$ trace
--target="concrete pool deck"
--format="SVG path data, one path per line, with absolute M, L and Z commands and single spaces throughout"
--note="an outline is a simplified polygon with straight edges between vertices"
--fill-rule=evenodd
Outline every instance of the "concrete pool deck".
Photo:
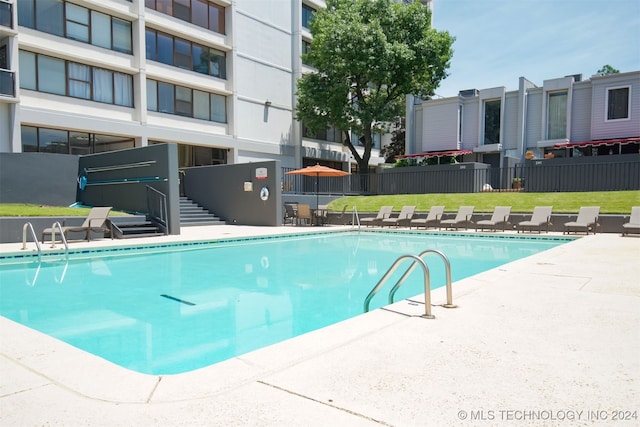
M 419 299 L 405 300 L 340 323 L 203 369 L 179 375 L 152 376 L 129 371 L 0 316 L 0 425 L 5 426 L 148 426 L 208 425 L 241 426 L 314 426 L 553 425 L 640 425 L 640 238 L 598 233 L 453 283 L 455 310 L 437 306 L 445 302 L 445 288 L 435 289 L 432 294 L 434 320 L 422 318 L 424 308 Z M 214 226 L 183 228 L 181 235 L 131 241 L 103 240 L 69 243 L 72 248 L 185 241 L 327 230 L 321 228 Z M 0 253 L 19 252 L 20 244 L 0 244 Z

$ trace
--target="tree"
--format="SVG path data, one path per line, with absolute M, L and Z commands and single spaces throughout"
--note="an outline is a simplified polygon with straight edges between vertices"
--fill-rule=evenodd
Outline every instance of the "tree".
M 391 143 L 382 148 L 380 151 L 381 156 L 385 157 L 385 163 L 395 163 L 396 161 L 395 156 L 405 154 L 405 140 L 406 130 L 404 124 L 405 121 L 404 118 L 400 118 L 396 123 L 393 130 L 392 129 Z
M 620 72 L 619 70 L 612 67 L 612 66 L 608 64 L 606 65 L 605 65 L 597 71 L 596 75 L 601 76 L 616 74 Z
M 304 62 L 314 67 L 316 72 L 306 74 L 298 80 L 296 118 L 313 131 L 320 131 L 332 126 L 344 134 L 343 142 L 356 160 L 362 172 L 367 173 L 373 145 L 372 136 L 375 132 L 386 132 L 398 116 L 403 115 L 405 96 L 411 94 L 424 99 L 431 97 L 442 79 L 446 77 L 452 54 L 451 48 L 454 38 L 447 33 L 432 29 L 430 10 L 418 2 L 405 4 L 390 0 L 326 0 L 326 8 L 315 11 L 309 27 L 313 37 L 309 52 L 303 55 Z M 362 138 L 363 152 L 361 156 L 351 141 L 349 131 Z

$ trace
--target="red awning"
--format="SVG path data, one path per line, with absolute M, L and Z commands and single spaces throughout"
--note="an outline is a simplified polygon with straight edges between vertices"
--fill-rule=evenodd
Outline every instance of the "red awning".
M 600 140 L 596 140 L 580 142 L 576 142 L 560 143 L 554 145 L 554 148 L 562 148 L 581 147 L 585 147 L 612 146 L 618 144 L 624 145 L 634 143 L 640 143 L 640 137 L 634 137 L 630 138 L 612 139 Z
M 427 152 L 412 154 L 398 155 L 394 157 L 399 159 L 406 158 L 428 158 L 450 156 L 456 156 L 460 155 L 469 154 L 473 152 L 472 150 L 451 150 L 447 151 L 439 151 Z

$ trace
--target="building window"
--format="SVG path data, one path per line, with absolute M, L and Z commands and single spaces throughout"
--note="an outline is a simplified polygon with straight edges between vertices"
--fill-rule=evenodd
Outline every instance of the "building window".
M 146 7 L 191 23 L 221 34 L 225 34 L 225 8 L 209 2 L 205 0 L 145 0 Z
M 483 145 L 496 144 L 500 143 L 500 126 L 501 104 L 501 99 L 489 100 L 484 102 L 484 134 Z
M 313 17 L 313 12 L 314 14 L 315 10 L 309 6 L 303 3 L 302 8 L 302 26 L 307 29 L 310 28 L 310 23 Z
M 0 2 L 0 26 L 4 26 L 9 28 L 13 28 L 13 23 L 12 6 L 10 3 Z
M 223 123 L 227 122 L 226 113 L 226 97 L 222 95 L 214 94 L 168 83 L 147 79 L 147 110 L 170 114 Z
M 101 47 L 129 54 L 132 54 L 132 39 L 131 22 L 120 19 L 70 3 L 59 0 L 19 0 L 18 5 L 18 21 L 19 25 Z
M 34 53 L 20 50 L 19 55 L 21 88 L 60 95 L 85 99 L 128 107 L 133 107 L 133 79 L 131 75 L 116 72 Z
M 147 28 L 146 33 L 146 57 L 147 59 L 213 76 L 226 80 L 226 58 L 225 53 L 216 49 L 210 48 L 200 45 L 153 30 Z
M 82 155 L 116 150 L 134 148 L 135 144 L 134 138 L 130 138 L 108 135 L 87 133 L 47 128 L 41 128 L 23 125 L 21 128 L 22 152 L 41 152 Z
M 304 59 L 304 55 L 309 53 L 311 48 L 311 42 L 307 41 L 303 39 L 302 42 L 301 50 L 302 50 L 303 58 L 302 62 L 307 65 L 309 65 Z
M 630 86 L 620 87 L 607 89 L 606 110 L 606 116 L 607 120 L 611 120 L 630 119 Z
M 547 139 L 551 140 L 558 139 L 563 139 L 567 137 L 566 127 L 567 129 L 567 109 L 568 91 L 561 91 L 559 92 L 552 92 L 548 94 L 547 135 Z

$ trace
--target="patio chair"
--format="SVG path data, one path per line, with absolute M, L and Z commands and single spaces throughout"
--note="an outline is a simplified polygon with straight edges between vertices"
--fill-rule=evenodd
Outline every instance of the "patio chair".
M 391 214 L 394 206 L 382 206 L 375 217 L 368 217 L 360 219 L 360 225 L 367 224 L 367 226 L 380 224 L 382 220 L 388 218 Z
M 284 206 L 284 220 L 283 222 L 285 226 L 288 222 L 289 223 L 293 226 L 296 222 L 296 209 L 294 205 L 294 204 L 289 203 L 285 203 Z
M 491 219 L 487 220 L 481 220 L 476 222 L 476 231 L 481 230 L 487 229 L 498 230 L 499 226 L 502 225 L 502 231 L 505 231 L 510 216 L 511 206 L 498 206 L 494 208 L 494 210 Z
M 419 218 L 413 219 L 410 223 L 410 229 L 413 224 L 418 228 L 421 226 L 424 226 L 426 230 L 431 225 L 435 227 L 439 225 L 441 219 L 444 212 L 445 206 L 432 206 L 426 218 Z
M 622 235 L 625 236 L 630 233 L 640 233 L 640 206 L 634 206 L 631 210 L 631 216 L 628 222 L 623 224 L 623 231 Z
M 299 225 L 303 222 L 307 223 L 312 226 L 312 223 L 313 219 L 311 210 L 310 205 L 306 204 L 298 204 L 297 215 L 297 222 L 296 220 L 297 225 Z
M 471 218 L 474 210 L 474 206 L 460 206 L 458 211 L 454 219 L 449 219 L 440 221 L 440 230 L 444 225 L 445 229 L 455 228 L 457 230 L 461 226 L 467 228 L 467 224 L 472 223 Z
M 108 216 L 112 207 L 93 207 L 81 226 L 62 226 L 62 232 L 64 236 L 68 241 L 68 234 L 74 232 L 80 232 L 85 233 L 85 240 L 90 241 L 92 232 L 108 232 L 113 239 L 113 234 L 110 227 L 107 224 Z M 42 231 L 42 242 L 44 243 L 46 235 L 52 235 L 54 231 L 59 232 L 58 228 L 47 228 Z
M 319 205 L 317 209 L 314 210 L 313 215 L 314 213 L 315 224 L 318 225 L 323 226 L 327 223 L 328 215 L 328 205 Z
M 568 222 L 564 224 L 564 230 L 563 234 L 569 234 L 572 232 L 576 233 L 583 230 L 584 230 L 588 236 L 590 230 L 593 230 L 594 234 L 596 234 L 596 227 L 599 225 L 597 224 L 600 206 L 590 206 L 586 207 L 580 207 L 576 221 Z
M 539 234 L 543 226 L 546 226 L 546 232 L 550 231 L 549 230 L 549 226 L 552 225 L 551 220 L 552 210 L 552 206 L 535 206 L 532 215 L 530 219 L 526 221 L 522 221 L 517 224 L 517 233 L 523 232 L 527 230 L 527 227 L 531 232 L 535 228 L 537 228 Z
M 388 218 L 383 219 L 381 225 L 383 226 L 387 225 L 388 226 L 394 226 L 398 227 L 402 225 L 409 225 L 412 218 L 414 214 L 416 206 L 403 206 L 400 212 L 397 217 L 393 217 L 389 216 Z

